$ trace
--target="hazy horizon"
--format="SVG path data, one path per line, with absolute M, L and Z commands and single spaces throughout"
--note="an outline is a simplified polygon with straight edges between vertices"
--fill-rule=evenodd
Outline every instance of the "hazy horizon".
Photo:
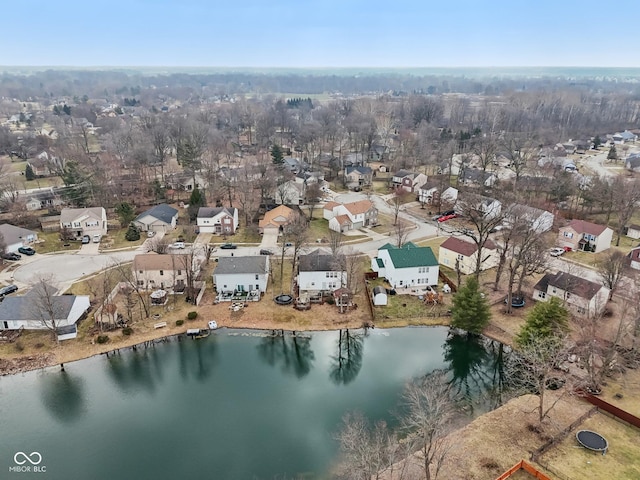
M 305 2 L 290 0 L 228 2 L 205 0 L 184 0 L 177 4 L 170 0 L 115 0 L 100 2 L 22 0 L 2 5 L 5 22 L 0 66 L 44 66 L 136 68 L 172 66 L 176 68 L 278 68 L 285 69 L 390 68 L 567 68 L 635 68 L 639 63 L 629 50 L 636 27 L 635 16 L 624 13 L 616 16 L 614 24 L 606 7 L 594 0 L 539 1 L 520 4 L 498 0 L 483 5 L 471 0 L 432 3 L 413 0 L 398 0 L 392 4 L 379 0 L 309 0 Z M 632 12 L 638 7 L 630 0 L 620 0 L 616 5 L 617 12 Z

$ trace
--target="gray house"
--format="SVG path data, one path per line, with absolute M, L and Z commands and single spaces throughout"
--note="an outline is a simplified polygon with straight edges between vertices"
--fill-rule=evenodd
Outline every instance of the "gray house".
M 4 253 L 12 253 L 17 251 L 20 247 L 29 245 L 37 241 L 37 233 L 34 231 L 26 229 L 5 223 L 5 224 L 0 225 L 0 235 L 1 235 L 5 245 Z
M 175 229 L 177 222 L 178 214 L 178 210 L 165 204 L 160 204 L 144 212 L 134 219 L 133 224 L 142 231 L 147 231 L 164 232 Z
M 265 255 L 257 256 L 233 257 L 220 257 L 216 267 L 213 273 L 213 281 L 218 293 L 229 292 L 247 292 L 258 291 L 262 293 L 266 291 L 269 274 L 269 257 Z

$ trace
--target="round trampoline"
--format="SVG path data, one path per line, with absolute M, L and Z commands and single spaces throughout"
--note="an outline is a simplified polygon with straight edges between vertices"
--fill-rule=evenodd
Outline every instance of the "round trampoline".
M 288 305 L 292 303 L 293 301 L 293 296 L 288 294 L 280 294 L 274 298 L 274 301 L 279 305 Z
M 608 448 L 608 443 L 606 439 L 601 435 L 595 432 L 587 430 L 581 430 L 576 433 L 576 437 L 578 442 L 584 447 L 591 450 L 602 452 L 603 456 L 605 454 Z

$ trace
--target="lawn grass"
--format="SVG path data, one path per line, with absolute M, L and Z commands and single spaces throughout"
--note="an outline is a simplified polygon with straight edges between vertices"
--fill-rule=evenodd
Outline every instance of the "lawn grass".
M 373 231 L 382 234 L 386 234 L 392 231 L 393 227 L 393 222 L 394 218 L 390 215 L 378 213 L 378 224 L 370 229 Z
M 570 433 L 562 442 L 543 455 L 540 462 L 561 478 L 576 479 L 635 479 L 640 478 L 640 450 L 637 446 L 640 442 L 640 430 L 618 421 L 604 414 L 598 413 L 584 421 L 576 430 L 592 430 L 604 436 L 609 444 L 609 449 L 605 455 L 580 447 L 575 436 L 575 431 Z
M 81 245 L 81 241 L 69 241 L 63 242 L 60 238 L 60 232 L 38 232 L 38 238 L 39 242 L 34 247 L 37 253 L 48 253 L 60 251 L 76 251 L 80 249 Z
M 309 222 L 309 227 L 307 231 L 309 241 L 315 241 L 319 238 L 321 239 L 325 238 L 326 239 L 329 235 L 329 231 L 328 220 L 321 218 L 315 218 Z
M 128 241 L 125 237 L 128 228 L 121 228 L 117 229 L 109 229 L 107 235 L 103 236 L 101 243 L 101 248 L 110 249 L 134 248 L 139 246 L 147 239 L 145 232 L 141 232 L 140 239 L 133 241 Z

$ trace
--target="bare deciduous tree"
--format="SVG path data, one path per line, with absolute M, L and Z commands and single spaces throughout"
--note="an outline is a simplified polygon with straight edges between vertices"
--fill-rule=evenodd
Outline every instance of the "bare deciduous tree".
M 609 293 L 608 300 L 611 300 L 615 291 L 628 269 L 628 259 L 623 253 L 617 250 L 611 250 L 607 255 L 598 262 L 597 270 L 605 287 L 609 289 Z
M 50 331 L 52 335 L 52 339 L 58 342 L 57 333 L 57 329 L 61 321 L 66 318 L 65 305 L 57 294 L 58 289 L 55 285 L 55 281 L 52 275 L 50 276 L 42 276 L 38 278 L 36 283 L 29 294 L 30 295 L 29 310 L 34 319 L 40 321 L 43 326 Z
M 408 221 L 400 219 L 395 224 L 393 227 L 394 236 L 396 241 L 396 244 L 398 248 L 402 247 L 407 241 L 408 236 L 411 231 L 412 226 Z
M 455 414 L 455 405 L 450 384 L 444 371 L 436 370 L 424 377 L 413 381 L 406 385 L 402 398 L 403 410 L 400 416 L 400 421 L 403 431 L 410 435 L 412 443 L 419 448 L 422 457 L 424 473 L 427 480 L 436 479 L 444 461 L 452 446 L 446 436 L 450 432 Z

